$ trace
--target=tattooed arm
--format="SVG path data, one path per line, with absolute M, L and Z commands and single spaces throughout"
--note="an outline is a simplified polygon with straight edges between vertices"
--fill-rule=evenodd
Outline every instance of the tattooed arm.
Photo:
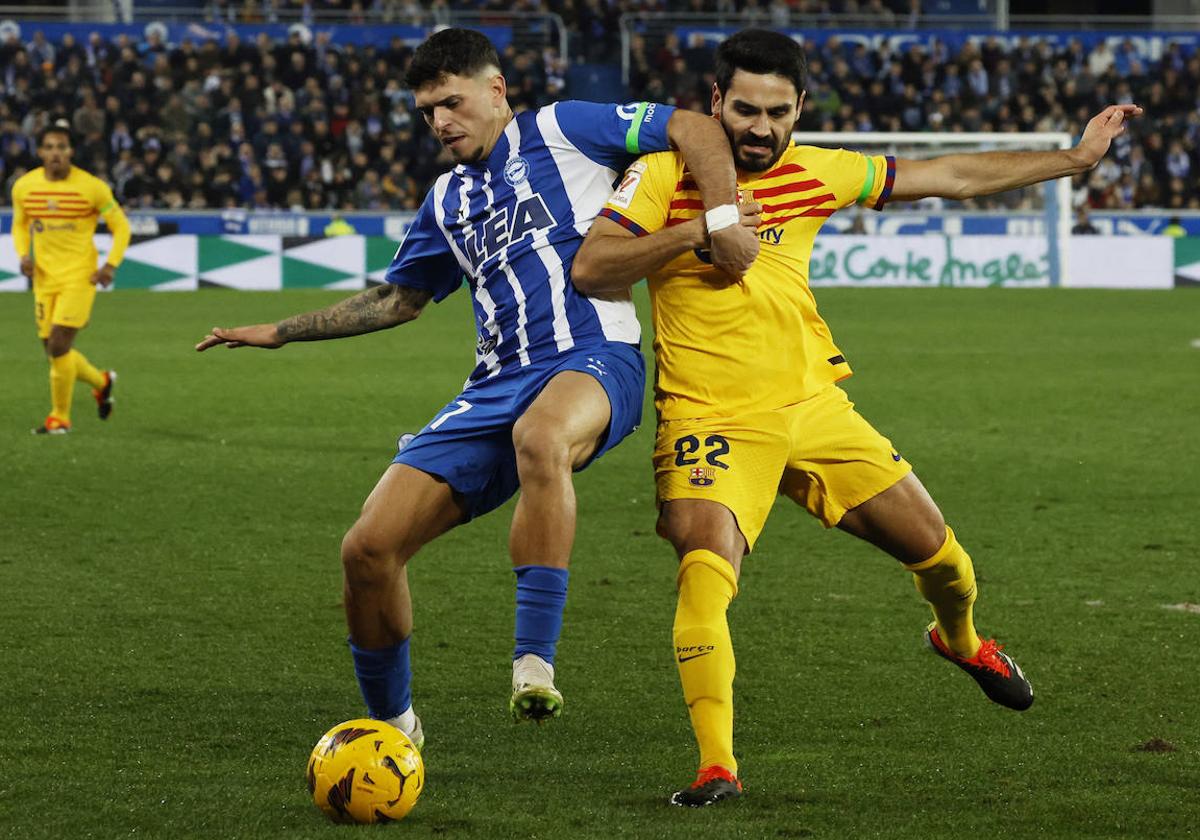
M 289 317 L 275 324 L 263 324 L 232 328 L 214 328 L 195 348 L 198 352 L 222 344 L 230 348 L 249 346 L 273 349 L 293 341 L 311 341 L 351 336 L 390 328 L 417 318 L 432 296 L 430 292 L 403 286 L 384 284 L 364 291 L 322 310 Z

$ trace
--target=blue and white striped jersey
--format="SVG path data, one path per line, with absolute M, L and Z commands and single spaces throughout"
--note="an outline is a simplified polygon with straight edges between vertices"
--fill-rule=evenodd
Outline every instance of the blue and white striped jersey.
M 605 341 L 639 342 L 640 328 L 631 302 L 597 300 L 580 295 L 568 280 L 573 259 L 595 216 L 610 196 L 617 177 L 638 154 L 669 149 L 666 126 L 674 107 L 647 103 L 620 105 L 565 101 L 514 116 L 486 160 L 460 165 L 438 178 L 422 204 L 386 274 L 387 282 L 429 291 L 438 302 L 461 286 L 464 273 L 472 293 L 478 336 L 475 368 L 467 382 L 512 373 L 572 348 Z

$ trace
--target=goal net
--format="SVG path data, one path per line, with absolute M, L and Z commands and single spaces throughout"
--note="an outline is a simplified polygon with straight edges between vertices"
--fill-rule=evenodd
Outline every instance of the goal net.
M 1067 244 L 1072 225 L 1071 208 L 1072 185 L 1069 177 L 963 202 L 934 198 L 909 203 L 889 202 L 885 214 L 853 212 L 836 214 L 825 229 L 845 233 L 886 234 L 912 233 L 967 238 L 973 235 L 1019 235 L 1045 237 L 1049 284 L 1060 285 L 1066 273 Z M 958 133 L 793 132 L 796 144 L 850 149 L 873 155 L 891 155 L 899 158 L 922 159 L 950 154 L 992 151 L 1051 150 L 1072 148 L 1073 138 L 1066 133 Z M 959 240 L 969 247 L 969 239 Z

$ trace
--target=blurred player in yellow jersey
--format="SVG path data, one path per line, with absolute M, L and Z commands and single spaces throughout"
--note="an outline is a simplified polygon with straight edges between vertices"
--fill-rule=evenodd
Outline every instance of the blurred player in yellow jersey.
M 855 409 L 837 383 L 852 372 L 819 313 L 806 280 L 814 238 L 827 217 L 854 203 L 880 210 L 889 199 L 909 201 L 928 196 L 956 198 L 987 194 L 1086 171 L 1096 164 L 1139 107 L 1112 106 L 1090 121 L 1078 146 L 1068 151 L 970 154 L 915 161 L 793 145 L 789 137 L 805 100 L 803 49 L 784 34 L 748 29 L 726 40 L 717 50 L 712 111 L 726 129 L 738 168 L 741 213 L 704 212 L 690 175 L 674 151 L 647 155 L 632 165 L 593 226 L 573 265 L 572 280 L 585 294 L 622 294 L 642 277 L 648 277 L 655 327 L 657 438 L 654 459 L 660 513 L 657 531 L 673 544 L 680 559 L 674 651 L 700 754 L 697 780 L 671 797 L 673 805 L 702 806 L 741 795 L 733 746 L 733 654 L 725 611 L 736 594 L 742 557 L 752 549 L 778 492 L 788 496 L 822 521 L 870 542 L 903 563 L 934 613 L 923 637 L 932 650 L 969 673 L 992 701 L 1022 711 L 1033 702 L 1032 688 L 1011 657 L 976 633 L 972 612 L 977 590 L 972 563 L 909 464 Z M 705 250 L 708 233 L 736 223 L 757 228 L 762 249 L 742 281 L 734 281 L 711 267 Z
M 39 133 L 38 154 L 44 165 L 22 176 L 12 185 L 13 237 L 23 273 L 32 279 L 37 329 L 50 361 L 51 410 L 43 424 L 32 431 L 37 434 L 65 434 L 71 430 L 71 401 L 77 378 L 92 387 L 102 421 L 112 413 L 115 371 L 100 371 L 73 347 L 76 334 L 88 323 L 97 286 L 109 287 L 130 240 L 130 225 L 106 183 L 71 164 L 73 149 L 67 122 L 59 121 Z M 98 218 L 103 216 L 114 239 L 105 264 L 97 268 L 98 255 L 93 240 Z

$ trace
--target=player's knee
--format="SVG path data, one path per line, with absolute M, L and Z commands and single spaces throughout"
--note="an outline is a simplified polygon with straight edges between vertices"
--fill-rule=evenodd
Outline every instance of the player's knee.
M 939 509 L 931 504 L 916 512 L 909 526 L 909 535 L 903 544 L 907 556 L 900 559 L 907 563 L 919 563 L 937 554 L 945 544 L 947 539 L 947 525 Z
M 571 447 L 563 437 L 551 431 L 534 427 L 527 427 L 518 425 L 513 434 L 513 441 L 519 473 L 522 483 L 539 480 L 555 478 L 571 470 Z
M 683 556 L 686 537 L 679 525 L 678 520 L 668 515 L 665 509 L 660 512 L 656 525 L 656 532 L 658 536 L 671 544 L 679 556 Z
M 679 558 L 694 550 L 706 550 L 718 554 L 733 564 L 738 563 L 746 550 L 746 542 L 732 516 L 714 506 L 697 509 L 689 505 L 685 508 L 676 503 L 668 503 L 663 506 L 656 524 L 656 530 L 659 536 L 671 544 Z
M 928 516 L 924 524 L 924 532 L 928 545 L 933 547 L 934 552 L 940 549 L 945 543 L 947 539 L 947 524 L 939 510 L 935 508 L 932 514 Z
M 403 563 L 403 556 L 391 546 L 386 546 L 378 538 L 366 533 L 358 527 L 353 527 L 343 538 L 341 550 L 341 560 L 346 581 L 352 587 L 371 587 L 385 583 L 395 572 L 396 567 Z

